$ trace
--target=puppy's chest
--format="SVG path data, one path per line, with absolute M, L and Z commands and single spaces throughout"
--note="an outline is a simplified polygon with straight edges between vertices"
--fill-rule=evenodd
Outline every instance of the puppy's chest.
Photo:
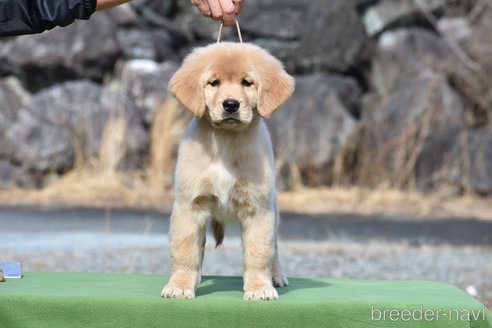
M 257 207 L 262 193 L 252 182 L 248 175 L 241 171 L 239 167 L 233 169 L 224 167 L 221 163 L 213 163 L 203 175 L 206 180 L 200 193 L 199 201 L 201 206 L 206 206 L 218 220 L 226 221 L 235 220 L 238 216 L 251 215 Z

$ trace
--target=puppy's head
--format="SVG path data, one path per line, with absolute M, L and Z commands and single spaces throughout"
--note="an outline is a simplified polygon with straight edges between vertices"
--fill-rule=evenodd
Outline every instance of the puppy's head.
M 174 75 L 169 84 L 169 91 L 187 108 L 198 117 L 206 116 L 214 127 L 228 129 L 239 129 L 249 124 L 257 114 L 267 119 L 289 98 L 294 89 L 294 79 L 286 73 L 281 63 L 271 55 L 257 46 L 251 44 L 229 43 L 224 42 L 197 49 L 188 56 L 181 67 Z

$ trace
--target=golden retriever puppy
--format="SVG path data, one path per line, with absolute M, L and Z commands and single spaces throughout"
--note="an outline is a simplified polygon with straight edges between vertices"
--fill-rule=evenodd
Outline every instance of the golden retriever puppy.
M 281 63 L 267 52 L 254 45 L 238 43 L 218 43 L 197 49 L 189 55 L 169 83 L 169 90 L 180 102 L 196 116 L 190 123 L 180 144 L 175 177 L 175 194 L 170 227 L 172 270 L 169 282 L 162 290 L 162 296 L 168 298 L 194 298 L 197 285 L 200 281 L 207 222 L 211 221 L 214 236 L 218 246 L 222 241 L 224 234 L 223 224 L 227 222 L 238 222 L 241 228 L 244 258 L 244 300 L 270 300 L 279 299 L 275 287 L 286 286 L 288 282 L 280 267 L 277 246 L 277 226 L 279 222 L 275 184 L 274 158 L 269 134 L 263 118 L 267 118 L 292 95 L 295 80 L 285 72 Z

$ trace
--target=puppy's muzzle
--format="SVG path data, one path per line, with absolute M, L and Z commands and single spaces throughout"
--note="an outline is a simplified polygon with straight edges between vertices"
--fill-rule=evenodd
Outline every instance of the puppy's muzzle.
M 232 114 L 236 113 L 239 109 L 240 105 L 240 103 L 238 100 L 234 99 L 227 99 L 223 101 L 222 105 L 224 110 L 228 113 Z

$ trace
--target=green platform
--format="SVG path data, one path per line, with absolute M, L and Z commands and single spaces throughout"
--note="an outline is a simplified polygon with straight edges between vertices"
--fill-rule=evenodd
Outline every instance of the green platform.
M 290 286 L 279 289 L 280 301 L 254 302 L 242 300 L 242 279 L 238 277 L 205 277 L 197 290 L 197 298 L 193 300 L 162 299 L 160 292 L 167 278 L 155 275 L 138 275 L 74 273 L 26 273 L 23 279 L 0 283 L 0 328 L 31 327 L 63 327 L 249 327 L 344 327 L 348 328 L 367 327 L 457 327 L 492 328 L 492 318 L 490 312 L 476 300 L 458 288 L 442 283 L 419 281 L 372 281 L 350 280 L 290 279 Z

